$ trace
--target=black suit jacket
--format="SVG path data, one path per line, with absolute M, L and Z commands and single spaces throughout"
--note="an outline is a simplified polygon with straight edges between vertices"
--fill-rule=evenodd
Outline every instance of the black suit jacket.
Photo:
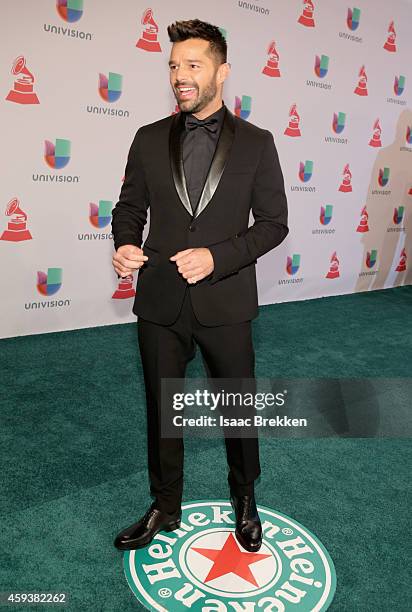
M 186 288 L 190 291 L 193 308 L 200 323 L 207 326 L 233 324 L 255 318 L 259 314 L 255 266 L 258 257 L 266 253 L 281 243 L 287 235 L 287 203 L 282 172 L 272 133 L 233 115 L 227 108 L 217 146 L 199 203 L 193 216 L 186 185 L 182 157 L 181 135 L 184 128 L 184 114 L 180 112 L 140 128 L 135 136 L 129 152 L 124 181 L 118 201 L 113 211 L 112 229 L 116 251 L 121 245 L 134 244 L 142 248 L 149 259 L 139 270 L 133 312 L 140 317 L 163 325 L 172 324 L 178 316 Z M 193 285 L 187 283 L 169 257 L 177 252 L 192 247 L 209 247 L 214 260 L 214 271 L 205 278 Z M 145 244 L 141 246 L 143 231 L 150 205 L 150 228 Z M 253 214 L 255 224 L 248 228 L 250 209 Z

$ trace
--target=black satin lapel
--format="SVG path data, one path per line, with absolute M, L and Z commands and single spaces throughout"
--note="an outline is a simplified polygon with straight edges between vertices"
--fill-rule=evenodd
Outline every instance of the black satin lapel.
M 181 202 L 192 218 L 193 214 L 188 193 L 184 171 L 182 151 L 181 140 L 181 135 L 184 128 L 183 123 L 183 113 L 179 112 L 174 116 L 170 130 L 169 143 L 169 153 L 172 172 L 174 183 Z
M 235 128 L 235 123 L 233 115 L 227 108 L 220 135 L 215 152 L 198 205 L 193 216 L 197 218 L 206 207 L 212 198 L 217 188 L 225 167 L 233 141 Z

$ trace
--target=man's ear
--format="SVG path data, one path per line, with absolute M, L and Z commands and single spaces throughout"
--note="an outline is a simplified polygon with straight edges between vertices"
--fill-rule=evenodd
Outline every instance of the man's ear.
M 217 75 L 218 77 L 218 82 L 219 84 L 223 83 L 230 73 L 230 65 L 228 62 L 224 63 L 219 66 Z

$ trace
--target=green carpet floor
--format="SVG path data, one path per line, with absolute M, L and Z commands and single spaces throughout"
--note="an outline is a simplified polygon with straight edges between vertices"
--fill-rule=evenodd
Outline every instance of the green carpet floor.
M 67 592 L 70 603 L 65 610 L 129 611 L 142 609 L 126 582 L 122 566 L 122 554 L 112 546 L 116 533 L 139 517 L 149 504 L 146 464 L 144 391 L 134 323 L 2 340 L 1 431 L 2 462 L 0 591 Z M 277 440 L 261 439 L 261 476 L 256 487 L 257 501 L 293 517 L 318 535 L 333 558 L 337 574 L 337 593 L 330 608 L 332 612 L 406 611 L 411 609 L 408 566 L 410 555 L 410 501 L 411 443 L 405 439 L 352 439 Z M 412 373 L 412 286 L 380 291 L 260 307 L 260 316 L 253 322 L 257 376 L 410 377 Z M 184 500 L 207 498 L 227 498 L 225 449 L 222 440 L 186 440 Z M 189 365 L 187 376 L 204 376 L 200 352 Z M 15 607 L 10 609 L 40 610 L 47 607 Z

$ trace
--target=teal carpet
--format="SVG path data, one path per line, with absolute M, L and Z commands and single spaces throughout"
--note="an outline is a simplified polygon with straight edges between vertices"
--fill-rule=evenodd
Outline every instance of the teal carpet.
M 132 611 L 142 609 L 125 581 L 121 553 L 112 546 L 116 533 L 139 518 L 150 502 L 146 470 L 144 390 L 134 323 L 2 340 L 1 431 L 2 466 L 0 591 L 66 592 L 69 600 L 66 610 Z M 262 474 L 256 487 L 257 502 L 295 518 L 318 536 L 333 558 L 337 574 L 337 590 L 331 612 L 410 611 L 409 558 L 411 443 L 405 439 L 353 439 L 278 440 L 266 438 L 260 442 Z M 380 291 L 260 307 L 260 316 L 253 322 L 257 377 L 411 377 L 412 367 L 412 286 Z M 227 497 L 226 464 L 222 440 L 186 440 L 184 500 Z M 205 375 L 199 352 L 186 373 L 190 377 Z M 46 607 L 13 607 L 17 610 L 51 609 Z

